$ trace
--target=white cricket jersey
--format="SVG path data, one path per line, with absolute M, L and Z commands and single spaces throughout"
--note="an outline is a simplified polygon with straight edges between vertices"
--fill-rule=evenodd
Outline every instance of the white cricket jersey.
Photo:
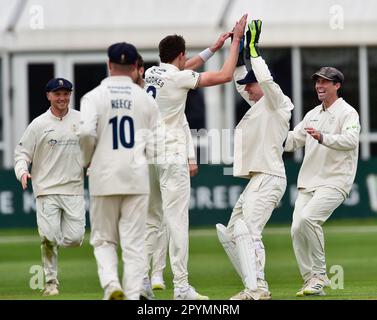
M 325 109 L 320 104 L 306 114 L 303 120 L 289 134 L 285 146 L 285 151 L 294 151 L 301 147 L 305 147 L 305 154 L 298 177 L 297 187 L 312 190 L 322 186 L 331 186 L 337 188 L 345 195 L 349 194 L 356 174 L 358 157 L 360 126 L 358 112 L 340 97 L 329 108 Z M 305 132 L 305 128 L 311 127 L 321 132 L 323 136 L 323 140 L 322 144 Z
M 200 78 L 200 74 L 191 70 L 185 70 L 181 71 L 174 65 L 166 63 L 160 63 L 160 65 L 151 67 L 145 73 L 145 87 L 148 93 L 155 97 L 157 103 L 160 111 L 164 126 L 165 131 L 165 149 L 167 154 L 173 154 L 185 152 L 187 157 L 187 146 L 189 142 L 187 140 L 187 131 L 185 134 L 185 128 L 187 124 L 185 117 L 185 105 L 188 91 L 197 87 Z
M 83 195 L 83 163 L 77 134 L 80 118 L 80 113 L 74 109 L 69 109 L 67 114 L 62 118 L 54 116 L 50 109 L 33 120 L 24 133 L 19 143 L 15 149 L 15 164 L 14 168 L 17 179 L 20 180 L 23 174 L 28 172 L 28 168 L 31 162 L 32 166 L 31 172 L 34 196 L 58 194 L 71 195 Z
M 149 190 L 148 158 L 153 156 L 154 148 L 154 136 L 159 118 L 159 112 L 155 101 L 128 76 L 110 76 L 102 81 L 100 85 L 85 95 L 81 100 L 80 145 L 84 153 L 85 164 L 90 162 L 89 191 L 92 196 L 100 196 L 126 194 L 148 194 Z
M 254 73 L 263 91 L 264 95 L 259 101 L 255 103 L 249 100 L 248 93 L 244 91 L 245 85 L 240 85 L 235 82 L 237 89 L 243 98 L 248 102 L 251 107 L 246 113 L 239 123 L 236 128 L 234 139 L 234 167 L 233 172 L 234 176 L 249 178 L 255 173 L 259 172 L 278 176 L 285 177 L 285 169 L 282 157 L 283 151 L 283 143 L 287 136 L 289 129 L 289 123 L 291 116 L 291 112 L 294 107 L 290 99 L 283 93 L 278 84 L 275 83 L 265 62 L 261 57 L 250 59 Z M 235 68 L 234 77 L 235 81 L 245 78 L 246 72 L 246 68 L 243 66 Z

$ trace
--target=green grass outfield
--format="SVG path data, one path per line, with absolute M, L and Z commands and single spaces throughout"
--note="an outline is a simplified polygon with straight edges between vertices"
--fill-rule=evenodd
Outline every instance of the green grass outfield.
M 288 225 L 280 226 L 273 225 L 266 228 L 264 235 L 267 259 L 266 268 L 266 276 L 269 283 L 273 299 L 377 299 L 377 220 L 330 221 L 324 228 L 325 232 L 328 272 L 332 265 L 341 265 L 344 271 L 344 289 L 331 290 L 327 288 L 325 297 L 296 298 L 295 293 L 302 285 L 292 248 Z M 39 291 L 30 289 L 29 282 L 32 275 L 29 271 L 31 266 L 40 264 L 40 254 L 38 237 L 36 230 L 0 230 L 0 299 L 48 299 L 52 300 L 61 299 L 101 299 L 103 294 L 98 281 L 94 256 L 87 235 L 82 248 L 64 249 L 60 250 L 59 263 L 59 277 L 61 284 L 61 296 L 45 298 L 40 295 Z M 227 299 L 242 289 L 242 285 L 217 239 L 214 227 L 207 229 L 195 229 L 190 231 L 190 251 L 189 266 L 190 282 L 200 293 L 208 295 L 212 299 Z M 163 291 L 156 291 L 156 299 L 172 299 L 173 294 L 170 267 L 165 272 L 165 279 L 167 283 L 167 289 Z M 335 274 L 328 273 L 330 278 Z

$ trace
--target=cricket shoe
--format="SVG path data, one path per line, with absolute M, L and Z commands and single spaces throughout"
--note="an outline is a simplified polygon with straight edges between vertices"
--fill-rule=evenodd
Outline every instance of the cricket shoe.
M 42 292 L 42 295 L 45 296 L 54 296 L 59 295 L 59 293 L 58 282 L 55 280 L 51 280 L 47 282 L 46 282 L 45 286 Z
M 258 278 L 257 280 L 258 290 L 260 292 L 260 296 L 261 296 L 260 300 L 270 300 L 271 298 L 271 293 L 269 290 L 268 283 L 266 280 Z
M 187 287 L 180 287 L 174 288 L 174 300 L 209 300 L 209 298 L 210 297 L 199 294 L 193 287 L 188 285 Z
M 105 290 L 104 296 L 103 300 L 125 300 L 125 295 L 122 289 L 119 285 L 108 285 Z
M 307 285 L 304 289 L 303 291 L 304 295 L 316 295 L 321 296 L 326 295 L 324 288 L 329 286 L 330 285 L 330 281 L 327 277 L 326 275 L 321 275 L 315 274 L 310 280 Z
M 258 288 L 257 290 L 245 289 L 237 294 L 231 297 L 230 300 L 271 300 L 271 294 L 267 289 L 267 291 L 263 289 Z
M 165 290 L 166 288 L 166 286 L 162 277 L 158 276 L 152 276 L 151 281 L 152 286 L 152 290 Z
M 304 282 L 304 284 L 300 290 L 296 292 L 296 296 L 298 297 L 302 297 L 306 294 L 304 294 L 304 290 L 305 290 L 310 280 L 309 278 L 308 280 Z
M 140 300 L 154 300 L 154 294 L 151 285 L 150 279 L 149 278 L 145 278 L 143 279 L 142 288 L 140 292 Z

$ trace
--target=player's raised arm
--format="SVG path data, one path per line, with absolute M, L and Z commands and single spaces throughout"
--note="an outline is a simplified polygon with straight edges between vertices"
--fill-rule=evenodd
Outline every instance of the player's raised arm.
M 247 20 L 247 14 L 245 14 L 236 24 L 234 28 L 233 35 L 233 40 L 230 48 L 230 52 L 228 57 L 224 63 L 222 68 L 218 71 L 212 71 L 201 73 L 198 85 L 198 87 L 204 87 L 216 85 L 221 84 L 228 82 L 232 80 L 233 75 L 238 59 L 240 42 L 243 37 L 246 24 Z
M 197 55 L 191 58 L 186 61 L 184 69 L 195 70 L 199 68 L 214 55 L 215 52 L 222 48 L 226 40 L 230 37 L 232 33 L 230 32 L 225 32 L 227 33 L 222 33 L 215 43 L 210 47 L 204 50 Z

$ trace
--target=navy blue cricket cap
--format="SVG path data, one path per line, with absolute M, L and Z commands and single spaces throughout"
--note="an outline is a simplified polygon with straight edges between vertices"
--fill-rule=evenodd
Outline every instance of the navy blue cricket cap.
M 258 82 L 252 69 L 246 74 L 245 78 L 242 79 L 237 81 L 238 84 L 242 85 L 246 85 L 246 84 Z
M 46 92 L 53 92 L 59 90 L 63 90 L 72 91 L 73 86 L 71 82 L 63 78 L 56 78 L 49 80 L 47 84 L 46 85 Z
M 138 58 L 138 54 L 137 50 L 134 45 L 133 45 L 129 43 L 123 42 L 121 43 L 116 43 L 111 45 L 108 49 L 108 55 L 110 62 L 123 65 L 130 65 L 135 64 Z

